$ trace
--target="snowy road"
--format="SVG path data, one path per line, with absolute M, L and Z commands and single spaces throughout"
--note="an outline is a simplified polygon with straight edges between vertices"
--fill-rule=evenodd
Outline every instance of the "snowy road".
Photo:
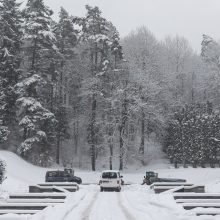
M 195 220 L 220 220 L 220 216 L 202 216 L 198 217 L 183 209 L 181 205 L 177 205 L 172 196 L 163 194 L 157 195 L 150 191 L 148 186 L 144 186 L 140 185 L 146 170 L 153 170 L 159 173 L 160 177 L 171 178 L 180 178 L 187 179 L 189 182 L 197 184 L 205 184 L 206 192 L 212 193 L 220 193 L 220 176 L 219 178 L 220 169 L 205 168 L 207 169 L 199 168 L 195 169 L 191 168 L 186 169 L 182 168 L 176 169 L 170 168 L 163 164 L 161 165 L 155 165 L 142 168 L 142 170 L 125 172 L 123 173 L 124 179 L 126 183 L 140 183 L 127 186 L 123 186 L 121 193 L 111 192 L 99 192 L 99 185 L 80 185 L 80 190 L 74 193 L 69 194 L 64 204 L 60 204 L 53 207 L 49 207 L 41 212 L 33 216 L 7 214 L 9 215 L 0 216 L 0 220 L 134 220 Z M 1 158 L 7 162 L 7 169 L 8 173 L 6 181 L 2 184 L 3 195 L 14 193 L 24 193 L 28 192 L 28 185 L 36 184 L 44 181 L 45 173 L 47 169 L 36 167 L 24 161 L 16 155 L 10 152 L 4 151 L 0 151 Z M 100 172 L 80 171 L 76 171 L 79 176 L 83 179 L 83 182 L 95 183 L 99 180 Z M 15 163 L 17 169 L 13 168 Z
M 198 217 L 183 209 L 181 205 L 177 205 L 172 196 L 163 194 L 157 195 L 150 191 L 148 186 L 139 185 L 142 181 L 145 170 L 153 170 L 159 173 L 160 177 L 171 178 L 178 178 L 187 179 L 189 182 L 197 184 L 205 184 L 206 191 L 210 193 L 220 193 L 220 187 L 219 168 L 214 169 L 210 168 L 199 168 L 195 169 L 191 168 L 186 169 L 158 168 L 159 164 L 155 166 L 136 171 L 123 173 L 124 179 L 126 183 L 140 183 L 127 186 L 123 186 L 121 193 L 111 192 L 99 192 L 99 185 L 80 185 L 80 190 L 74 193 L 69 193 L 65 203 L 57 205 L 54 207 L 49 207 L 41 212 L 33 216 L 7 214 L 9 215 L 0 216 L 0 220 L 134 220 L 195 220 L 219 220 L 220 216 L 202 216 Z M 28 185 L 36 184 L 44 181 L 45 173 L 47 169 L 40 168 L 27 163 L 13 153 L 5 151 L 0 151 L 0 155 L 7 163 L 8 178 L 2 185 L 3 194 L 18 193 L 24 193 L 28 192 Z M 80 171 L 76 172 L 83 180 L 83 182 L 95 183 L 99 180 L 100 172 Z M 17 169 L 14 169 L 14 164 L 16 164 Z M 166 167 L 163 163 L 160 167 Z
M 146 186 L 135 185 L 131 186 L 125 186 L 121 192 L 99 192 L 99 187 L 94 185 L 80 187 L 82 188 L 77 192 L 69 196 L 65 204 L 58 205 L 54 208 L 50 207 L 38 214 L 32 217 L 31 220 L 102 220 L 157 220 L 161 219 L 166 220 L 185 220 L 197 218 L 198 217 L 188 215 L 181 206 L 178 206 L 170 195 L 156 195 L 151 193 Z
M 172 196 L 168 194 L 155 194 L 150 190 L 148 186 L 142 186 L 137 184 L 137 185 L 124 186 L 121 192 L 99 192 L 99 185 L 94 185 L 80 186 L 80 190 L 74 193 L 69 193 L 65 203 L 57 205 L 54 207 L 49 207 L 33 216 L 20 216 L 16 215 L 0 216 L 0 219 L 9 220 L 82 220 L 215 220 L 220 219 L 219 216 L 214 217 L 212 216 L 202 216 L 198 217 L 189 211 L 184 210 L 181 205 L 177 205 Z

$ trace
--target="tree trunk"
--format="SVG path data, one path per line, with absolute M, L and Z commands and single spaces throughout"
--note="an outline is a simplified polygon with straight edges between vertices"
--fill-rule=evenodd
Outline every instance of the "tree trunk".
M 32 56 L 31 67 L 32 70 L 35 70 L 35 65 L 36 53 L 37 47 L 36 49 L 37 45 L 37 38 L 35 38 L 34 41 L 33 54 Z
M 113 134 L 112 119 L 112 110 L 111 101 L 110 103 L 110 108 L 109 112 L 107 116 L 108 122 L 108 132 L 107 130 L 108 135 L 109 151 L 110 151 L 109 162 L 109 167 L 111 171 L 113 168 L 113 160 L 112 162 L 113 158 Z
M 74 144 L 73 148 L 76 155 L 78 152 L 78 147 L 79 133 L 78 135 L 79 131 L 79 122 L 77 116 L 77 109 L 78 108 L 74 107 L 74 119 L 75 119 L 73 127 L 73 132 Z
M 114 169 L 113 168 L 113 160 L 112 162 L 113 156 L 113 149 L 112 140 L 109 145 L 110 151 L 109 164 L 110 170 Z
M 183 168 L 187 168 L 187 165 L 185 157 L 183 160 Z
M 120 150 L 119 163 L 119 170 L 123 170 L 124 160 L 124 142 L 123 137 L 125 132 L 123 131 L 125 131 L 125 127 L 127 119 L 127 101 L 126 94 L 125 92 L 125 96 L 122 106 L 121 124 L 119 128 L 119 134 L 120 138 L 119 143 Z
M 197 168 L 197 162 L 193 162 L 193 168 Z
M 96 99 L 95 94 L 93 94 L 92 99 L 92 108 L 91 125 L 91 162 L 92 170 L 95 171 L 96 169 L 96 157 L 95 136 L 96 135 L 95 132 L 96 116 Z
M 123 134 L 123 126 L 121 125 L 119 129 L 120 137 L 120 149 L 119 164 L 119 170 L 123 170 L 123 156 L 124 158 L 123 146 L 124 144 L 122 136 Z
M 51 82 L 50 96 L 50 111 L 53 112 L 54 110 L 54 102 L 53 104 L 54 100 L 54 96 L 53 98 L 54 90 L 53 85 Z
M 78 152 L 78 141 L 79 133 L 78 135 L 79 124 L 78 119 L 74 124 L 74 151 L 76 155 Z
M 139 149 L 139 153 L 143 155 L 144 154 L 145 142 L 145 116 L 143 108 L 142 109 L 141 127 L 141 143 Z
M 92 171 L 95 171 L 96 169 L 96 140 L 95 136 L 96 136 L 95 132 L 96 116 L 96 107 L 97 103 L 96 98 L 96 96 L 93 92 L 92 99 L 92 107 L 91 124 L 91 145 L 90 149 L 91 153 L 91 163 Z M 92 68 L 92 73 L 94 78 L 96 76 L 96 72 L 98 69 L 98 48 L 97 43 L 95 43 L 94 48 L 94 55 L 92 51 L 91 56 L 91 63 L 94 64 L 94 68 Z
M 178 164 L 176 160 L 174 162 L 174 167 L 177 168 L 178 168 Z
M 57 139 L 57 143 L 56 156 L 56 163 L 59 164 L 60 162 L 60 135 L 58 135 Z

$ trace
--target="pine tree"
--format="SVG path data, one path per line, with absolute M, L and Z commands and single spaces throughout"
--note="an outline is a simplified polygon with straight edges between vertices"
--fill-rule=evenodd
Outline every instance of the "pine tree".
M 92 170 L 96 170 L 96 161 L 98 138 L 97 134 L 97 130 L 99 130 L 99 126 L 97 122 L 97 102 L 98 96 L 103 95 L 101 91 L 100 85 L 102 85 L 102 79 L 107 71 L 110 64 L 110 60 L 108 59 L 108 55 L 110 51 L 110 44 L 111 42 L 109 36 L 109 31 L 108 27 L 109 23 L 101 16 L 101 12 L 98 7 L 93 7 L 86 5 L 87 13 L 85 18 L 74 18 L 74 22 L 78 23 L 82 28 L 82 35 L 81 39 L 87 46 L 87 52 L 90 59 L 90 78 L 91 83 L 90 88 L 91 108 L 90 121 L 88 127 L 88 141 L 90 145 L 91 160 Z
M 204 34 L 203 37 L 203 39 L 201 45 L 202 45 L 201 52 L 201 56 L 205 62 L 206 62 L 218 68 L 220 68 L 220 63 L 219 59 L 220 55 L 220 46 L 214 39 L 209 36 Z
M 27 4 L 24 10 L 25 24 L 24 28 L 25 30 L 25 35 L 23 40 L 26 41 L 26 47 L 25 45 L 26 50 L 29 55 L 28 65 L 28 69 L 30 73 L 41 72 L 42 76 L 47 77 L 49 67 L 48 62 L 50 65 L 50 54 L 53 49 L 56 49 L 54 45 L 55 37 L 51 29 L 52 19 L 51 21 L 51 16 L 53 12 L 46 6 L 44 4 L 43 0 L 28 0 Z
M 38 164 L 45 165 L 49 162 L 48 155 L 51 154 L 52 146 L 55 140 L 55 126 L 56 122 L 54 114 L 47 108 L 52 109 L 53 91 L 53 78 L 55 73 L 53 64 L 55 63 L 54 57 L 56 53 L 56 47 L 54 43 L 55 37 L 51 30 L 51 25 L 52 21 L 51 19 L 52 11 L 46 6 L 44 4 L 42 0 L 29 0 L 24 10 L 25 22 L 24 28 L 25 34 L 23 40 L 25 43 L 25 55 L 27 59 L 24 65 L 25 72 L 22 80 L 16 86 L 18 97 L 17 104 L 19 108 L 18 114 L 20 120 L 19 125 L 22 129 L 23 133 L 23 142 L 18 150 L 20 154 Z
M 66 65 L 69 65 L 69 62 L 73 62 L 75 55 L 75 47 L 77 43 L 78 33 L 74 28 L 72 20 L 65 9 L 61 7 L 61 10 L 59 16 L 59 22 L 55 25 L 54 30 L 55 35 L 57 40 L 56 44 L 60 54 L 59 59 L 58 58 L 59 63 L 57 67 L 58 71 L 58 80 L 57 78 L 58 86 L 58 90 L 56 94 L 55 114 L 58 121 L 57 128 L 57 145 L 56 162 L 59 163 L 60 159 L 60 147 L 63 140 L 69 138 L 68 129 L 69 131 L 67 116 L 67 104 L 65 100 L 69 98 L 65 96 L 67 95 L 69 89 L 66 85 L 64 80 L 71 77 L 65 68 Z
M 167 130 L 168 136 L 166 143 L 166 151 L 170 159 L 181 162 L 185 165 L 187 161 L 194 166 L 192 167 L 197 167 L 198 164 L 205 168 L 205 163 L 210 163 L 210 167 L 214 167 L 217 162 L 217 152 L 219 152 L 220 133 L 219 131 L 220 121 L 219 114 L 213 111 L 212 103 L 208 102 L 205 104 L 199 104 L 187 106 L 181 111 L 177 111 L 175 115 L 175 119 L 169 125 Z M 176 121 L 176 123 L 173 122 Z
M 57 38 L 56 44 L 59 49 L 60 53 L 64 56 L 62 57 L 63 59 L 61 65 L 61 66 L 64 65 L 65 61 L 71 59 L 69 58 L 73 58 L 75 54 L 75 47 L 77 43 L 78 37 L 78 31 L 74 29 L 74 24 L 71 18 L 66 10 L 62 7 L 61 8 L 59 15 L 59 22 L 55 25 L 54 30 L 54 31 L 56 35 L 56 40 Z
M 113 32 L 111 48 L 112 54 L 114 57 L 114 69 L 117 69 L 117 63 L 118 65 L 123 58 L 124 56 L 122 49 L 122 47 L 120 43 L 120 39 L 118 31 L 114 27 L 114 32 Z
M 18 115 L 20 119 L 19 125 L 22 129 L 23 133 L 23 140 L 24 140 L 18 150 L 18 153 L 27 159 L 31 160 L 33 163 L 41 165 L 47 165 L 50 161 L 49 155 L 52 149 L 51 148 L 54 141 L 54 134 L 55 130 L 56 122 L 54 114 L 42 106 L 42 105 L 38 100 L 37 92 L 45 82 L 41 77 L 36 74 L 32 76 L 25 79 L 21 82 L 16 85 L 17 92 L 20 96 L 17 101 L 19 109 Z
M 16 101 L 17 95 L 16 95 L 14 87 L 18 81 L 21 75 L 20 67 L 21 59 L 21 54 L 20 56 L 21 48 L 21 39 L 22 35 L 21 28 L 22 21 L 21 17 L 21 13 L 19 9 L 21 3 L 16 3 L 16 0 L 1 0 L 0 11 L 0 35 L 1 39 L 0 48 L 0 106 L 0 139 L 5 141 L 10 131 L 14 134 L 14 130 L 13 128 L 16 124 Z

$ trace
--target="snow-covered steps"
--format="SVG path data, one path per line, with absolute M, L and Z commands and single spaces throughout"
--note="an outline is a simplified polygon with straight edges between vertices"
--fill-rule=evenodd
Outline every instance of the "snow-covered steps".
M 79 188 L 78 184 L 70 182 L 45 182 L 43 183 L 39 183 L 36 185 L 43 186 L 58 186 L 63 187 L 70 186 L 74 187 Z
M 193 209 L 196 208 L 220 208 L 220 203 L 182 203 L 183 208 L 187 210 Z
M 65 192 L 74 192 L 78 190 L 79 190 L 79 188 L 78 184 L 72 183 L 59 183 L 55 182 L 57 183 L 43 183 L 29 186 L 29 192 L 32 193 L 36 193 L 53 192 Z
M 78 184 L 74 183 L 66 182 L 47 182 L 43 183 L 40 183 L 36 185 L 29 186 L 29 191 L 30 193 L 35 192 L 33 193 L 40 192 L 38 193 L 45 192 L 74 192 L 78 190 L 79 190 L 79 188 Z
M 173 193 L 173 196 L 175 200 L 180 199 L 220 199 L 220 193 Z
M 45 198 L 47 199 L 7 199 L 6 202 L 9 203 L 64 203 L 65 201 L 65 199 L 49 199 Z
M 188 183 L 170 183 L 166 182 L 168 183 L 155 183 L 151 185 L 151 187 L 154 191 L 156 193 L 162 193 L 166 191 L 169 193 L 178 192 L 189 192 L 204 193 L 205 191 L 205 187 L 202 185 L 196 185 Z
M 10 194 L 9 197 L 11 199 L 66 199 L 66 194 L 64 193 L 17 193 L 15 194 Z
M 63 192 L 55 193 L 57 192 L 54 192 L 50 193 L 22 193 L 10 194 L 8 198 L 0 202 L 0 215 L 9 214 L 34 214 L 44 209 L 49 206 L 55 206 L 58 204 L 64 203 L 66 198 L 67 194 Z M 58 189 L 60 188 L 57 185 Z M 61 190 L 65 190 L 61 188 Z
M 51 203 L 0 203 L 0 210 L 42 210 L 47 207 L 49 206 L 53 206 L 57 204 Z
M 156 182 L 152 184 L 151 183 L 150 188 L 152 188 L 153 190 L 154 187 L 159 186 L 174 186 L 172 187 L 179 186 L 192 186 L 195 184 L 183 182 Z
M 62 188 L 58 188 L 53 186 L 42 186 L 36 185 L 32 185 L 30 186 L 29 187 L 29 192 L 32 193 L 38 193 L 53 192 L 61 193 L 63 192 L 64 194 L 64 190 Z
M 179 204 L 184 203 L 219 203 L 220 205 L 220 199 L 176 199 L 176 203 L 181 203 Z
M 220 215 L 220 209 L 216 208 L 196 208 L 190 211 L 192 212 L 198 216 L 205 215 L 211 215 L 215 216 L 216 215 Z
M 173 193 L 174 198 L 176 202 L 177 203 L 181 205 L 185 210 L 189 210 L 197 215 L 220 215 L 220 193 Z
M 27 215 L 31 215 L 35 214 L 39 212 L 39 210 L 15 210 L 11 209 L 7 210 L 6 209 L 4 210 L 0 210 L 0 215 L 11 214 L 22 214 L 23 216 L 23 214 Z

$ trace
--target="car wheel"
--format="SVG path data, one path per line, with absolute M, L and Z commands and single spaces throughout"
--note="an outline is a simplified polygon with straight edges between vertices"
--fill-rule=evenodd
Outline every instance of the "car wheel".
M 147 185 L 151 185 L 152 184 L 150 180 L 146 180 L 146 183 Z

